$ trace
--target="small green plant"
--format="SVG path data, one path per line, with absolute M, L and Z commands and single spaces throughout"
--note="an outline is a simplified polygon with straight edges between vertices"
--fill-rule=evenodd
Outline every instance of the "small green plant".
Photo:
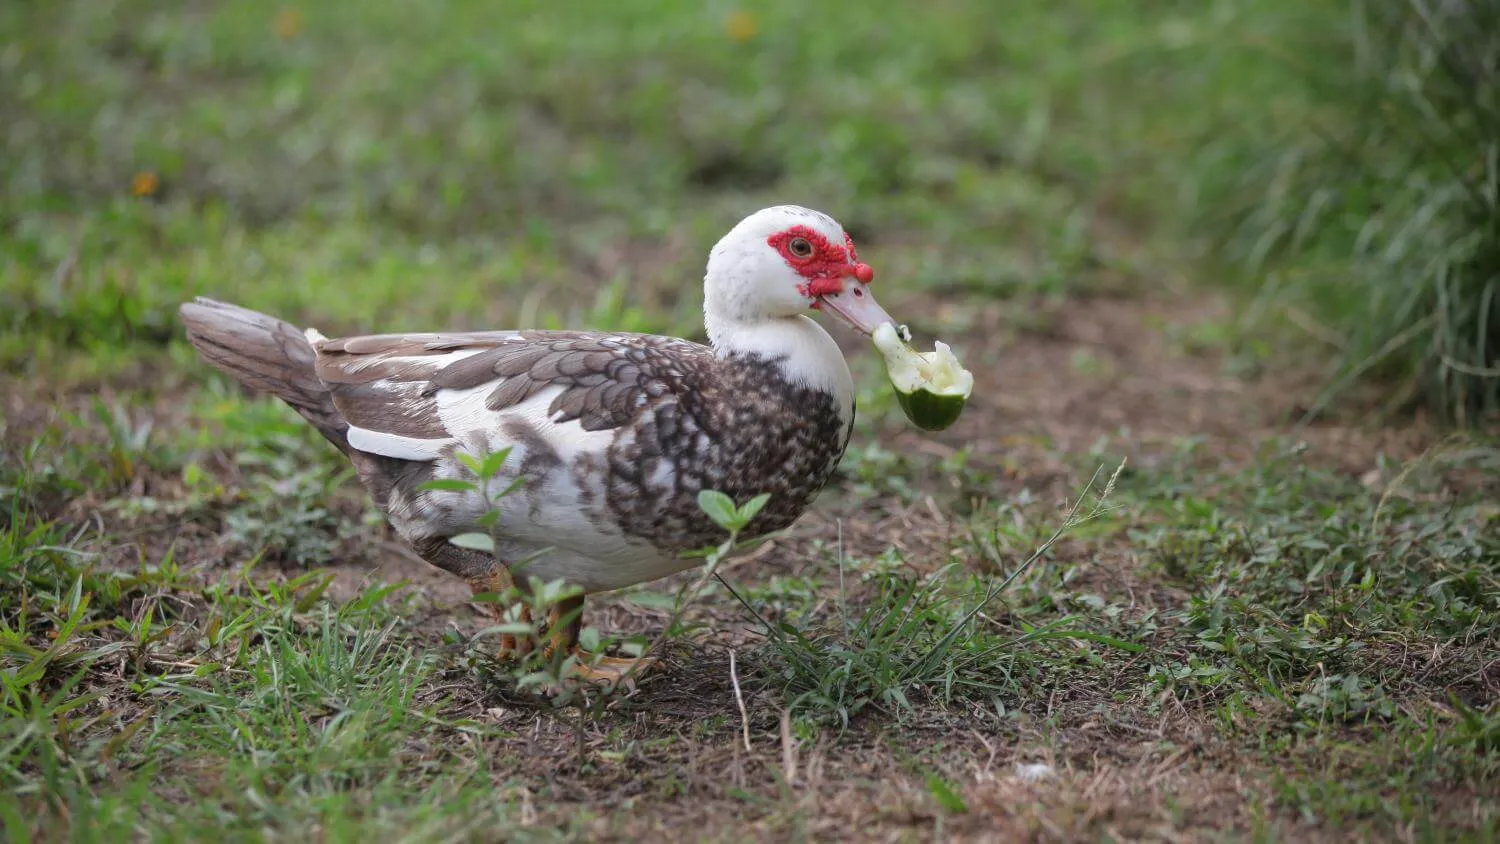
M 1396 714 L 1395 705 L 1379 684 L 1357 674 L 1320 676 L 1309 683 L 1296 702 L 1297 709 L 1305 717 L 1315 721 L 1324 720 L 1335 722 L 1390 718 Z
M 308 567 L 328 563 L 349 531 L 356 529 L 330 508 L 328 503 L 353 472 L 352 466 L 331 467 L 326 460 L 316 459 L 308 453 L 314 446 L 304 437 L 273 437 L 260 446 L 238 453 L 236 461 L 246 474 L 247 484 L 242 498 L 225 513 L 224 522 L 229 536 L 243 548 Z
M 154 424 L 149 416 L 144 414 L 134 417 L 122 404 L 108 405 L 97 397 L 92 404 L 94 426 L 108 434 L 108 439 L 101 467 L 104 479 L 111 484 L 125 485 L 150 465 L 152 454 L 150 448 Z M 73 424 L 78 427 L 86 426 L 89 421 L 74 418 Z

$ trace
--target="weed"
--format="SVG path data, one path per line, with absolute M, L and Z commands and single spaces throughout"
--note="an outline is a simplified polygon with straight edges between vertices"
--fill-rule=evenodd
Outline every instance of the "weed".
M 350 528 L 346 520 L 328 508 L 327 503 L 334 493 L 353 473 L 349 467 L 335 474 L 316 464 L 310 468 L 293 453 L 245 454 L 239 456 L 239 465 L 250 470 L 242 499 L 225 513 L 225 525 L 232 540 L 244 548 L 306 566 L 327 564 Z

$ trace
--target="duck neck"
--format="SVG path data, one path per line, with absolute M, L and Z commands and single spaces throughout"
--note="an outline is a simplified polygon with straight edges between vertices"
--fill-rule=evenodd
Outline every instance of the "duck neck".
M 718 358 L 730 362 L 759 360 L 774 365 L 789 384 L 829 393 L 837 399 L 837 405 L 847 421 L 853 414 L 853 379 L 844 356 L 834 339 L 816 322 L 803 315 L 769 319 L 741 320 L 725 318 L 710 312 L 705 315 L 705 329 Z

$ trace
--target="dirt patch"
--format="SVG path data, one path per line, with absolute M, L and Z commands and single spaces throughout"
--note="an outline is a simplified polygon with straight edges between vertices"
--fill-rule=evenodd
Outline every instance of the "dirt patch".
M 719 837 L 731 840 L 972 840 L 976 841 L 1142 839 L 1187 840 L 1255 822 L 1249 807 L 1265 786 L 1263 772 L 1236 762 L 1231 748 L 1217 745 L 1189 717 L 1170 713 L 1148 728 L 1120 729 L 1094 719 L 1051 726 L 1029 719 L 1006 733 L 953 721 L 898 730 L 861 730 L 796 739 L 786 732 L 772 699 L 752 695 L 744 722 L 711 729 L 657 697 L 661 691 L 643 691 L 620 707 L 631 715 L 574 729 L 562 720 L 476 700 L 471 718 L 514 731 L 514 738 L 497 740 L 484 749 L 492 758 L 504 759 L 526 784 L 507 795 L 532 810 L 530 822 L 539 826 L 565 825 L 582 813 L 597 813 L 600 806 L 631 807 L 631 812 L 609 814 L 588 824 L 583 831 L 594 840 L 699 840 L 696 831 L 734 830 Z M 692 710 L 735 711 L 730 682 L 703 682 L 706 659 L 723 669 L 724 661 L 700 654 L 697 664 L 677 666 L 691 681 L 684 695 L 700 701 Z M 601 757 L 596 751 L 621 745 L 621 730 L 631 752 Z M 1289 824 L 1265 818 L 1267 825 L 1290 831 Z

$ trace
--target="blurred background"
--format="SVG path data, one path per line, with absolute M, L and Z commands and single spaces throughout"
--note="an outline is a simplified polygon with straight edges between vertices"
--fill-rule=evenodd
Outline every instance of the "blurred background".
M 763 205 L 792 201 L 830 211 L 854 233 L 887 298 L 927 332 L 959 337 L 973 303 L 1004 302 L 1012 317 L 1107 296 L 1172 295 L 1186 287 L 1228 293 L 1232 313 L 1197 334 L 1243 375 L 1282 367 L 1313 371 L 1321 391 L 1301 412 L 1332 406 L 1353 387 L 1368 388 L 1357 408 L 1420 409 L 1464 423 L 1497 409 L 1500 261 L 1497 154 L 1500 143 L 1500 4 L 1493 0 L 1135 2 L 733 2 L 718 0 L 625 3 L 372 0 L 364 2 L 8 2 L 0 11 L 0 319 L 4 368 L 43 377 L 49 387 L 162 384 L 164 360 L 185 361 L 174 309 L 187 296 L 209 293 L 336 332 L 524 325 L 613 327 L 701 336 L 698 285 L 709 245 L 741 216 Z
M 0 822 L 11 840 L 524 840 L 825 839 L 1222 840 L 1232 828 L 1245 840 L 1493 840 L 1500 829 L 1500 452 L 1493 435 L 1500 423 L 1500 0 L 633 0 L 0 0 Z M 698 572 L 589 600 L 586 623 L 603 635 L 668 636 L 662 678 L 588 715 L 545 716 L 507 684 L 468 589 L 398 544 L 341 455 L 282 403 L 246 392 L 197 359 L 183 337 L 178 304 L 205 294 L 339 334 L 464 328 L 565 327 L 667 332 L 701 340 L 701 276 L 713 242 L 754 209 L 787 202 L 838 217 L 875 271 L 879 299 L 927 347 L 946 340 L 977 379 L 962 419 L 938 434 L 907 422 L 871 349 L 836 326 L 858 385 L 858 427 L 833 483 L 789 533 L 739 559 L 679 618 L 671 592 Z

